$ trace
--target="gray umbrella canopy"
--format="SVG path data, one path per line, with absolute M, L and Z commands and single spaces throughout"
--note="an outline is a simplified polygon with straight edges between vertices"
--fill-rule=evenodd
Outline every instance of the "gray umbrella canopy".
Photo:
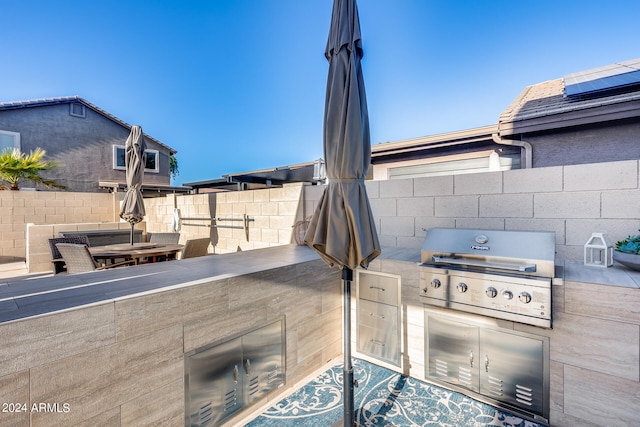
M 361 61 L 363 54 L 358 13 L 355 0 L 334 0 L 331 25 L 325 55 L 329 62 L 329 69 L 325 105 L 323 144 L 328 183 L 311 220 L 304 242 L 312 247 L 329 265 L 354 269 L 359 265 L 365 267 L 381 253 L 377 234 L 364 182 L 371 161 L 371 152 L 368 115 Z
M 146 145 L 143 133 L 141 127 L 136 125 L 131 128 L 130 134 L 126 142 L 125 151 L 125 157 L 127 190 L 121 208 L 120 217 L 130 223 L 132 228 L 131 239 L 131 244 L 133 244 L 133 226 L 142 220 L 146 213 L 141 188 L 143 179 L 145 164 L 144 152 L 146 149 Z
M 357 5 L 355 0 L 334 0 L 331 25 L 325 55 L 329 62 L 329 69 L 325 105 L 323 144 L 328 183 L 311 220 L 305 238 L 305 243 L 313 248 L 330 266 L 337 265 L 342 269 L 343 287 L 343 397 L 344 411 L 343 422 L 345 427 L 354 427 L 354 383 L 351 356 L 351 284 L 354 269 L 359 266 L 367 267 L 381 252 L 376 230 L 364 182 L 370 164 L 371 154 L 368 115 L 361 63 L 363 54 Z

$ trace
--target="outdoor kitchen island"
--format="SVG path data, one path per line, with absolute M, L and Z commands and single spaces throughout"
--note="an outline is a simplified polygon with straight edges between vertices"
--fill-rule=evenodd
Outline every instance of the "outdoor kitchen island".
M 330 268 L 308 247 L 289 245 L 263 249 L 79 274 L 0 283 L 0 400 L 7 406 L 0 414 L 0 426 L 185 425 L 185 354 L 212 343 L 220 342 L 284 317 L 286 336 L 286 385 L 263 399 L 263 403 L 276 398 L 293 385 L 341 354 L 341 286 L 339 270 Z
M 640 273 L 615 264 L 612 268 L 587 267 L 577 261 L 556 261 L 558 272 L 552 286 L 553 324 L 551 329 L 495 319 L 495 327 L 548 337 L 550 342 L 550 363 L 549 422 L 552 427 L 637 426 L 640 407 Z M 384 248 L 382 256 L 370 263 L 369 271 L 400 276 L 401 282 L 402 329 L 402 367 L 384 366 L 428 382 L 425 376 L 425 309 L 429 307 L 420 296 L 419 249 Z M 357 357 L 373 360 L 369 357 L 356 353 Z
M 184 354 L 212 342 L 219 341 L 286 316 L 286 386 L 268 398 L 273 402 L 290 387 L 341 355 L 341 294 L 340 271 L 329 268 L 307 247 L 287 246 L 172 262 L 137 266 L 72 276 L 63 276 L 0 284 L 0 401 L 27 404 L 28 412 L 0 412 L 0 426 L 183 425 L 185 409 Z M 606 269 L 584 267 L 579 261 L 556 262 L 564 270 L 553 285 L 553 330 L 512 322 L 500 322 L 501 326 L 550 338 L 550 425 L 555 426 L 636 426 L 640 395 L 640 273 L 617 266 Z M 419 248 L 383 248 L 382 255 L 372 262 L 368 270 L 401 277 L 402 364 L 395 370 L 425 380 L 424 299 L 420 297 Z M 31 412 L 32 404 L 50 403 L 49 411 Z M 357 346 L 356 322 L 352 323 L 353 348 Z M 357 302 L 354 296 L 352 319 L 356 319 Z

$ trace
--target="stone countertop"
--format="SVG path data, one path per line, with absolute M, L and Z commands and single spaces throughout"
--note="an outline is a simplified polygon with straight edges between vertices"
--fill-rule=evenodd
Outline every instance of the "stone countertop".
M 632 270 L 619 264 L 614 262 L 614 266 L 607 268 L 585 266 L 581 261 L 564 261 L 564 274 L 563 281 L 570 281 L 596 284 L 640 289 L 640 272 Z
M 636 288 L 640 289 L 640 272 L 628 268 L 616 262 L 610 268 L 591 267 L 585 266 L 581 261 L 556 261 L 556 279 L 554 279 L 554 284 L 561 284 L 565 281 L 570 281 L 631 288 Z M 420 249 L 389 247 L 384 247 L 379 260 L 387 260 L 411 262 L 416 264 L 420 263 Z
M 127 298 L 146 293 L 156 292 L 165 288 L 187 286 L 204 282 L 239 276 L 320 259 L 316 252 L 305 246 L 287 245 L 282 246 L 180 260 L 126 267 L 72 275 L 62 275 L 0 282 L 0 323 L 72 309 L 84 306 Z

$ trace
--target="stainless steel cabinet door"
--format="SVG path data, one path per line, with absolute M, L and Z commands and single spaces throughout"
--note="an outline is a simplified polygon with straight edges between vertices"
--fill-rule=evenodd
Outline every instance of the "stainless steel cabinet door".
M 479 327 L 436 316 L 426 315 L 427 357 L 428 375 L 436 379 L 467 388 L 476 392 L 479 391 L 478 367 L 479 359 Z
M 364 300 L 358 300 L 358 333 L 357 348 L 361 353 L 370 355 L 396 365 L 400 366 L 400 333 L 398 307 Z
M 216 425 L 221 421 L 239 410 L 244 406 L 242 369 L 242 344 L 241 339 L 237 338 L 188 357 L 187 366 L 189 396 L 188 407 L 191 426 L 202 427 Z
M 246 401 L 250 403 L 261 398 L 269 392 L 284 383 L 284 350 L 283 325 L 281 320 L 242 336 L 243 352 L 243 373 L 246 383 L 245 389 Z
M 480 371 L 480 392 L 485 395 L 512 405 L 528 409 L 535 413 L 545 413 L 543 401 L 544 392 L 543 357 L 543 339 L 520 336 L 493 330 L 480 330 L 482 365 Z

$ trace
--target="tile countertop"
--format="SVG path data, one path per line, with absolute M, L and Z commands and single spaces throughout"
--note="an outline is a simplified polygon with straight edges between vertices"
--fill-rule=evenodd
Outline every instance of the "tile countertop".
M 613 266 L 608 268 L 585 266 L 581 261 L 564 261 L 564 268 L 563 281 L 570 281 L 596 284 L 640 289 L 640 272 L 632 270 L 615 262 Z
M 305 246 L 287 245 L 276 247 L 202 257 L 183 260 L 142 265 L 74 275 L 62 275 L 39 278 L 9 280 L 0 282 L 0 323 L 72 309 L 87 305 L 117 300 L 168 288 L 188 286 L 204 282 L 239 276 L 320 259 L 314 251 Z M 640 273 L 615 264 L 612 268 L 587 267 L 575 260 L 556 264 L 562 270 L 561 281 L 572 281 L 633 288 L 640 288 Z M 380 260 L 386 259 L 419 263 L 420 259 L 419 249 L 383 248 Z
M 316 252 L 305 246 L 288 245 L 275 247 L 194 258 L 183 260 L 142 265 L 71 275 L 62 275 L 0 282 L 0 323 L 72 309 L 93 304 L 122 299 L 146 293 L 155 292 L 164 288 L 188 286 L 200 283 L 248 274 L 320 259 Z

